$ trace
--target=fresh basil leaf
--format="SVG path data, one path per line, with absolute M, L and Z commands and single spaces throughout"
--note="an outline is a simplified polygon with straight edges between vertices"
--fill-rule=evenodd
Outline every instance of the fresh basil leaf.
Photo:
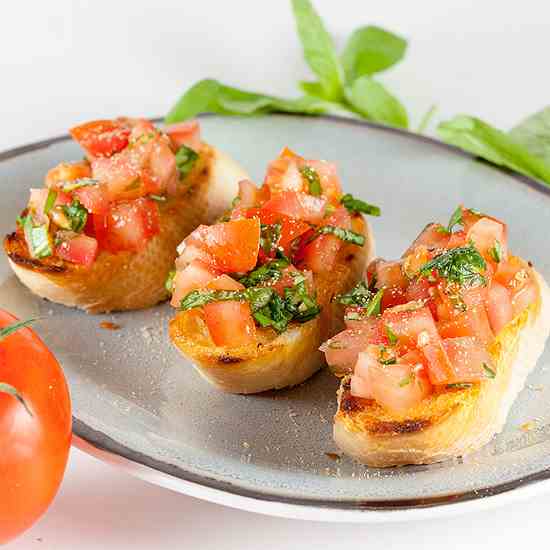
M 489 253 L 491 257 L 496 263 L 500 263 L 502 259 L 502 248 L 501 244 L 499 240 L 495 240 L 494 245 L 490 250 L 489 248 Z
M 75 232 L 81 232 L 86 225 L 88 217 L 88 211 L 82 206 L 78 200 L 73 199 L 72 203 L 68 205 L 63 205 L 63 211 L 68 220 L 70 224 L 70 229 Z
M 189 174 L 193 168 L 198 158 L 199 154 L 186 145 L 182 145 L 175 154 L 176 166 L 180 176 L 180 180 L 185 178 Z
M 389 341 L 390 345 L 394 345 L 398 342 L 398 338 L 389 325 L 385 325 L 385 331 Z
M 451 249 L 433 259 L 422 266 L 419 272 L 420 276 L 430 278 L 435 271 L 439 277 L 443 278 L 452 283 L 456 283 L 461 286 L 468 287 L 485 285 L 487 281 L 481 272 L 486 269 L 487 265 L 485 261 L 474 246 L 470 244 L 467 246 Z
M 356 199 L 353 195 L 348 193 L 343 196 L 340 201 L 349 212 L 354 213 L 359 212 L 367 215 L 376 216 L 380 216 L 381 212 L 379 207 L 368 203 L 360 199 Z
M 346 293 L 334 297 L 334 301 L 344 305 L 352 306 L 367 307 L 371 300 L 374 294 L 369 290 L 365 281 L 361 280 L 353 289 Z
M 51 256 L 53 252 L 52 250 L 48 228 L 47 224 L 36 226 L 33 224 L 32 216 L 27 216 L 24 221 L 24 225 L 23 227 L 26 241 L 31 257 L 39 259 Z
M 44 214 L 47 215 L 53 207 L 55 203 L 58 193 L 54 189 L 50 188 L 48 191 L 48 194 L 45 202 L 44 209 Z
M 275 283 L 282 278 L 282 270 L 290 265 L 289 261 L 286 259 L 278 259 L 269 262 L 257 268 L 249 273 L 245 276 L 239 279 L 239 282 L 246 287 L 253 287 L 266 282 Z
M 28 414 L 29 414 L 32 418 L 33 414 L 25 400 L 19 392 L 15 387 L 9 384 L 0 382 L 0 393 L 5 393 L 10 395 L 14 397 L 25 409 Z
M 324 98 L 331 100 L 338 100 L 342 97 L 344 77 L 342 67 L 331 37 L 326 30 L 322 21 L 309 0 L 292 0 L 292 5 L 298 32 L 304 51 L 304 56 L 312 71 L 318 76 L 320 85 L 324 91 Z
M 320 196 L 322 191 L 319 174 L 311 167 L 306 165 L 301 168 L 300 172 L 302 176 L 306 181 L 308 185 L 308 189 L 310 194 L 316 196 Z
M 377 26 L 365 26 L 355 30 L 349 38 L 342 55 L 342 60 L 347 82 L 351 83 L 359 77 L 374 74 L 385 70 L 399 62 L 404 56 L 408 44 L 403 38 Z
M 363 76 L 354 81 L 352 85 L 346 89 L 346 99 L 357 112 L 364 117 L 372 121 L 400 128 L 408 128 L 408 116 L 405 108 L 396 97 L 395 97 L 381 84 L 368 76 Z
M 293 99 L 286 99 L 259 93 L 249 92 L 236 88 L 226 86 L 214 80 L 204 80 L 197 83 L 182 96 L 165 118 L 167 124 L 173 123 L 192 118 L 201 113 L 215 113 L 225 115 L 258 115 L 276 112 L 298 113 L 312 115 L 330 114 L 348 117 L 357 117 L 354 113 L 339 103 L 327 101 L 321 98 L 310 96 L 305 96 Z
M 29 326 L 38 319 L 31 318 L 26 320 L 21 321 L 17 321 L 7 326 L 0 329 L 0 341 L 21 329 Z
M 530 116 L 515 127 L 509 133 L 510 137 L 523 146 L 533 155 L 539 158 L 550 165 L 550 106 Z
M 363 246 L 365 243 L 365 236 L 350 230 L 335 226 L 327 225 L 319 227 L 316 231 L 315 236 L 326 234 L 330 234 L 335 236 L 341 240 L 359 246 Z
M 520 173 L 543 181 L 550 184 L 550 164 L 533 154 L 523 145 L 512 137 L 477 118 L 462 115 L 440 124 L 437 130 L 443 141 L 456 146 L 481 158 L 497 165 L 503 166 Z
M 384 292 L 384 288 L 378 290 L 371 300 L 366 308 L 365 313 L 366 316 L 375 316 L 380 315 L 381 311 L 381 303 Z

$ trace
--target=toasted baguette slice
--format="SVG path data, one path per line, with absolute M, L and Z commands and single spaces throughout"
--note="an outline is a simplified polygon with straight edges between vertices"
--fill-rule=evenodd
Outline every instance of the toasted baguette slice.
M 374 242 L 370 227 L 361 215 L 357 215 L 352 219 L 353 230 L 366 236 L 364 247 L 347 244 L 340 250 L 336 270 L 323 277 L 315 276 L 318 301 L 322 308 L 322 313 L 317 317 L 303 324 L 293 323 L 288 330 L 279 335 L 271 329 L 257 329 L 258 341 L 249 346 L 230 348 L 214 346 L 202 319 L 192 311 L 179 312 L 170 323 L 169 332 L 171 339 L 185 357 L 191 360 L 200 374 L 219 389 L 229 393 L 249 394 L 296 385 L 307 379 L 325 364 L 324 355 L 318 348 L 324 340 L 341 330 L 343 314 L 340 307 L 332 302 L 333 296 L 348 291 L 360 280 L 366 264 L 372 257 L 374 250 Z
M 534 367 L 543 350 L 550 331 L 550 290 L 541 276 L 533 269 L 533 275 L 539 289 L 539 299 L 501 330 L 489 349 L 496 367 L 496 377 L 476 384 L 469 388 L 440 390 L 403 415 L 397 415 L 384 409 L 374 401 L 352 396 L 349 387 L 349 377 L 343 378 L 338 394 L 338 406 L 334 426 L 334 439 L 342 451 L 359 461 L 373 467 L 386 467 L 402 465 L 432 463 L 467 454 L 479 449 L 503 428 L 509 411 L 515 399 L 524 386 L 528 375 Z
M 91 267 L 86 268 L 53 256 L 43 259 L 35 259 L 30 257 L 24 238 L 15 232 L 5 238 L 4 245 L 11 267 L 22 283 L 39 296 L 70 307 L 77 307 L 91 313 L 138 309 L 149 307 L 168 298 L 168 293 L 164 286 L 167 275 L 175 262 L 177 245 L 199 224 L 212 223 L 225 211 L 238 190 L 238 181 L 248 176 L 230 157 L 211 146 L 203 145 L 198 162 L 188 177 L 191 184 L 188 192 L 183 196 L 159 203 L 160 219 L 160 233 L 151 239 L 141 252 L 121 252 L 114 254 L 103 250 Z

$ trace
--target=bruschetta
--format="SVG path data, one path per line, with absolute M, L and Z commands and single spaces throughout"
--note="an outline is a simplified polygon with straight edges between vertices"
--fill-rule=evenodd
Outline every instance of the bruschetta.
M 247 174 L 229 157 L 201 140 L 199 124 L 195 121 L 178 124 L 160 130 L 147 120 L 120 118 L 89 122 L 71 129 L 70 133 L 85 151 L 85 160 L 59 164 L 46 174 L 44 187 L 30 190 L 30 201 L 17 220 L 17 230 L 5 237 L 4 245 L 11 267 L 21 282 L 37 295 L 58 303 L 95 313 L 144 308 L 169 298 L 164 282 L 175 261 L 177 244 L 201 223 L 211 223 L 226 210 L 237 190 L 237 182 Z
M 320 342 L 341 329 L 343 310 L 331 300 L 335 295 L 350 290 L 361 277 L 374 245 L 369 227 L 362 214 L 379 214 L 378 208 L 342 192 L 335 166 L 329 162 L 305 159 L 286 149 L 269 166 L 263 185 L 259 188 L 247 180 L 241 181 L 234 207 L 221 222 L 211 226 L 201 226 L 182 242 L 173 278 L 168 285 L 173 292 L 172 304 L 179 311 L 170 323 L 169 332 L 173 342 L 207 380 L 223 391 L 244 394 L 254 393 L 296 385 L 307 379 L 325 363 L 319 348 Z
M 431 463 L 465 455 L 479 449 L 503 428 L 508 412 L 543 350 L 550 331 L 550 294 L 547 284 L 531 264 L 508 252 L 507 227 L 502 221 L 459 206 L 447 227 L 437 224 L 428 225 L 399 261 L 376 260 L 370 264 L 365 280 L 353 291 L 339 298 L 346 306 L 346 329 L 321 346 L 331 368 L 342 377 L 334 423 L 334 439 L 343 452 L 369 466 L 378 467 Z

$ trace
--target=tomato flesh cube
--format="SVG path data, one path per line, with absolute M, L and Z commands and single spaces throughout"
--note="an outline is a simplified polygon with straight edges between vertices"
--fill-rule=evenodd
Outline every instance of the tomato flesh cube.
M 322 193 L 332 204 L 338 204 L 342 195 L 342 189 L 339 177 L 338 178 L 336 165 L 322 160 L 308 160 L 304 163 L 317 172 L 320 182 Z
M 205 321 L 214 344 L 218 346 L 229 347 L 236 347 L 248 345 L 255 342 L 256 334 L 255 324 L 248 303 L 235 301 L 212 302 L 203 307 Z M 207 288 L 218 290 L 241 290 L 245 287 L 227 275 L 221 275 L 208 283 Z
M 414 251 L 418 246 L 422 245 L 429 249 L 445 249 L 451 236 L 446 232 L 441 224 L 428 224 L 402 256 L 405 257 L 414 252 Z
M 472 225 L 468 231 L 466 237 L 467 242 L 471 240 L 484 258 L 488 261 L 494 261 L 491 251 L 495 246 L 495 242 L 499 242 L 502 260 L 507 260 L 507 229 L 504 224 L 493 219 L 483 217 Z
M 398 344 L 404 348 L 408 349 L 412 349 L 439 342 L 440 339 L 434 319 L 429 308 L 424 306 L 419 308 L 414 306 L 410 309 L 404 309 L 400 306 L 385 310 L 382 315 L 382 323 L 386 326 L 390 328 L 397 338 Z
M 226 273 L 244 273 L 253 269 L 257 263 L 260 241 L 260 220 L 256 218 L 242 218 L 209 226 L 201 225 L 185 240 L 186 246 L 193 246 L 206 253 L 214 267 Z
M 301 192 L 306 190 L 303 178 L 299 171 L 299 167 L 304 160 L 287 148 L 284 148 L 278 158 L 269 163 L 264 183 L 270 190 L 274 194 L 282 193 L 286 191 Z
M 168 135 L 176 148 L 179 148 L 184 145 L 196 151 L 200 148 L 201 144 L 200 126 L 197 120 L 191 120 L 170 125 L 164 128 L 164 132 Z
M 158 206 L 153 200 L 141 198 L 130 202 L 117 203 L 103 216 L 94 216 L 94 222 L 95 232 L 101 247 L 111 252 L 128 251 L 140 251 L 144 249 L 151 238 L 160 232 Z
M 75 190 L 73 194 L 79 201 L 90 213 L 97 214 L 103 214 L 109 209 L 109 200 L 106 194 L 106 190 L 103 186 L 95 185 L 90 186 L 86 186 Z
M 81 162 L 68 163 L 64 162 L 49 170 L 45 179 L 45 186 L 49 188 L 52 187 L 58 188 L 63 183 L 73 181 L 79 179 L 91 177 L 91 168 L 88 161 L 79 161 Z
M 120 121 L 112 120 L 96 120 L 75 127 L 70 130 L 71 135 L 81 146 L 88 153 L 94 157 L 109 157 L 127 147 L 129 141 L 130 131 L 129 127 Z
M 184 270 L 178 270 L 174 278 L 173 285 L 173 292 L 171 302 L 172 307 L 179 307 L 182 299 L 191 291 L 204 288 L 210 282 L 220 275 L 220 272 L 213 269 L 207 264 L 199 260 L 193 260 Z
M 428 368 L 427 370 L 430 381 L 433 385 L 438 385 L 447 384 L 454 381 L 454 370 L 444 349 L 441 341 L 440 341 L 421 347 L 423 353 L 427 360 L 428 364 Z
M 445 353 L 453 369 L 453 374 L 448 383 L 472 382 L 476 382 L 488 377 L 490 371 L 486 370 L 485 366 L 492 371 L 492 360 L 490 355 L 484 346 L 479 343 L 475 338 L 469 337 L 456 338 L 444 339 L 442 343 Z
M 539 295 L 537 286 L 533 280 L 529 280 L 523 287 L 513 293 L 512 298 L 512 305 L 513 317 L 518 315 L 527 307 L 536 301 Z
M 291 191 L 286 191 L 273 196 L 263 205 L 262 209 L 268 211 L 274 212 L 285 215 L 292 218 L 298 219 L 312 223 L 318 223 L 322 220 L 327 202 L 325 198 L 312 196 L 304 193 L 298 193 Z
M 513 312 L 512 303 L 509 291 L 502 285 L 495 281 L 492 281 L 488 293 L 488 300 L 487 311 L 491 327 L 493 331 L 496 335 L 513 319 Z
M 67 261 L 87 267 L 91 266 L 95 260 L 98 253 L 98 243 L 96 239 L 83 234 L 80 234 L 68 240 L 61 242 L 56 248 L 55 252 L 57 256 Z
M 428 380 L 422 373 L 422 368 L 412 364 L 399 362 L 391 365 L 381 365 L 375 357 L 376 350 L 369 350 L 365 352 L 360 353 L 353 378 L 358 377 L 362 379 L 362 383 L 359 388 L 362 393 L 371 396 L 381 405 L 391 411 L 398 413 L 404 413 L 422 402 L 431 392 L 431 386 Z M 357 381 L 355 386 L 357 388 Z

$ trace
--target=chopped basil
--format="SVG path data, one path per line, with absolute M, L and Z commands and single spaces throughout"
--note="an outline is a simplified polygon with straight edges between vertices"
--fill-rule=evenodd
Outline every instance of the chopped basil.
M 77 233 L 82 231 L 86 225 L 88 217 L 88 213 L 86 209 L 80 204 L 78 200 L 74 199 L 70 205 L 63 205 L 63 211 L 69 222 L 71 230 L 77 232 Z
M 451 216 L 451 217 L 448 224 L 446 229 L 447 233 L 451 233 L 456 225 L 462 225 L 463 223 L 463 219 L 462 210 L 461 206 L 458 206 Z
M 375 316 L 381 314 L 381 301 L 384 293 L 384 289 L 380 289 L 373 297 L 366 309 L 364 313 L 368 316 Z
M 485 363 L 482 364 L 483 368 L 486 374 L 486 377 L 490 379 L 494 379 L 496 376 L 496 372 Z
M 36 319 L 30 319 L 15 322 L 5 327 L 0 329 L 0 341 L 4 339 L 8 336 L 22 328 L 27 327 L 36 321 Z
M 124 187 L 124 192 L 132 191 L 136 190 L 140 188 L 142 183 L 140 178 L 138 177 L 137 177 L 130 183 Z
M 501 244 L 499 240 L 495 240 L 494 245 L 490 250 L 489 248 L 489 253 L 491 257 L 496 263 L 500 263 L 502 259 L 502 249 Z
M 81 178 L 76 180 L 69 182 L 64 183 L 62 189 L 65 192 L 70 192 L 82 187 L 98 185 L 99 184 L 99 180 L 91 178 Z
M 385 331 L 389 341 L 390 345 L 394 345 L 398 342 L 398 338 L 389 325 L 385 325 Z
M 379 363 L 383 365 L 391 365 L 397 363 L 397 359 L 394 353 L 386 348 L 383 344 L 380 347 L 380 354 L 378 360 Z
M 176 270 L 171 270 L 168 274 L 167 278 L 165 282 L 165 286 L 166 290 L 170 293 L 173 293 L 173 287 L 174 281 L 176 274 Z
M 305 284 L 306 278 L 299 272 L 295 277 L 295 283 L 293 287 L 285 288 L 285 294 L 284 299 L 270 287 L 249 287 L 243 290 L 236 291 L 220 290 L 194 290 L 185 296 L 180 305 L 181 310 L 187 310 L 203 306 L 209 303 L 220 301 L 247 301 L 250 305 L 253 317 L 261 327 L 271 327 L 278 332 L 283 332 L 287 327 L 290 321 L 296 321 L 302 323 L 309 321 L 319 314 L 320 309 L 314 297 L 309 295 Z
M 166 202 L 167 198 L 164 196 L 157 195 L 153 194 L 152 194 L 148 196 L 150 197 L 149 198 L 157 202 Z
M 335 236 L 341 240 L 359 246 L 363 246 L 365 243 L 365 237 L 362 235 L 353 231 L 339 227 L 330 225 L 326 225 L 318 228 L 312 240 L 317 236 L 325 234 L 330 234 Z
M 349 212 L 354 213 L 359 212 L 367 215 L 376 216 L 380 216 L 381 212 L 379 207 L 368 203 L 360 199 L 356 199 L 352 195 L 348 193 L 343 196 L 340 201 Z
M 420 270 L 420 276 L 431 278 L 435 272 L 441 277 L 452 283 L 456 283 L 461 286 L 468 287 L 483 285 L 487 283 L 486 279 L 481 273 L 487 266 L 485 261 L 471 242 L 469 245 L 449 250 L 426 263 Z
M 320 179 L 318 172 L 311 167 L 306 165 L 299 169 L 302 176 L 308 184 L 309 194 L 317 196 L 321 195 L 322 190 L 321 186 Z
M 47 198 L 44 207 L 44 214 L 47 215 L 53 207 L 55 203 L 57 196 L 57 192 L 53 189 L 50 188 L 48 192 Z
M 52 250 L 47 224 L 36 226 L 35 227 L 31 216 L 30 215 L 25 218 L 24 225 L 24 229 L 25 239 L 29 248 L 30 255 L 34 258 L 44 258 L 52 255 Z
M 241 197 L 240 196 L 236 196 L 232 199 L 231 206 L 233 208 L 234 208 L 240 203 L 241 199 Z
M 380 289 L 375 293 L 369 289 L 364 281 L 360 281 L 352 290 L 345 294 L 339 295 L 334 298 L 334 300 L 344 305 L 360 307 L 364 309 L 363 315 L 357 312 L 351 312 L 345 316 L 347 320 L 358 320 L 365 316 L 376 315 L 380 314 L 380 306 L 384 290 Z
M 282 270 L 290 265 L 290 262 L 285 258 L 281 258 L 269 262 L 259 267 L 252 271 L 247 275 L 239 279 L 239 282 L 246 287 L 253 287 L 266 282 L 275 283 L 281 279 L 282 275 Z
M 399 387 L 404 387 L 410 384 L 412 380 L 410 376 L 406 376 L 406 377 L 402 379 L 399 383 Z
M 279 222 L 274 224 L 261 224 L 260 246 L 265 254 L 268 255 L 275 250 L 277 250 L 277 246 L 281 235 L 282 226 Z
M 178 150 L 175 155 L 176 161 L 176 166 L 178 171 L 180 175 L 180 179 L 184 179 L 192 170 L 198 158 L 199 154 L 189 147 L 182 145 Z
M 451 389 L 466 389 L 472 387 L 473 384 L 471 383 L 452 383 L 446 385 L 446 388 Z

